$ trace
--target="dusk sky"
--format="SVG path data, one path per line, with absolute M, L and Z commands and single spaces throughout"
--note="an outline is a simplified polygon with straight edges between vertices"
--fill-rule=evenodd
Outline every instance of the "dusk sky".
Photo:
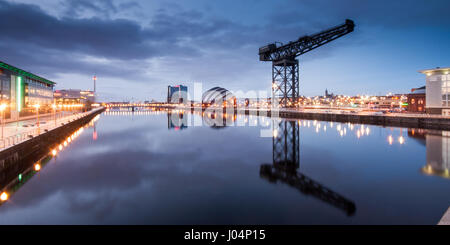
M 141 1 L 103 0 L 92 1 L 88 0 L 71 1 L 55 0 L 22 0 L 8 1 L 0 0 L 0 60 L 57 82 L 56 89 L 93 89 L 92 76 L 98 76 L 97 88 L 101 101 L 165 100 L 168 85 L 185 84 L 191 88 L 194 82 L 202 83 L 204 91 L 214 86 L 221 86 L 232 91 L 269 90 L 271 83 L 271 62 L 259 62 L 258 47 L 277 41 L 285 43 L 307 34 L 312 34 L 344 23 L 345 19 L 352 19 L 356 25 L 354 32 L 299 57 L 300 65 L 300 94 L 305 96 L 322 95 L 327 87 L 332 93 L 349 95 L 364 94 L 408 93 L 411 88 L 425 85 L 425 76 L 417 72 L 421 69 L 450 66 L 450 0 L 371 1 L 351 0 L 285 0 L 281 1 L 257 0 L 199 0 L 185 1 L 163 0 Z

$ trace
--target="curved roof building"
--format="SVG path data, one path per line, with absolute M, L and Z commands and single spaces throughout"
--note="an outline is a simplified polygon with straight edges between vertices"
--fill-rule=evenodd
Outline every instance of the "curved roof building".
M 226 89 L 219 87 L 214 87 L 203 93 L 202 99 L 202 103 L 207 103 L 212 104 L 219 103 L 219 101 L 223 102 L 228 101 L 234 101 L 236 97 L 229 91 Z

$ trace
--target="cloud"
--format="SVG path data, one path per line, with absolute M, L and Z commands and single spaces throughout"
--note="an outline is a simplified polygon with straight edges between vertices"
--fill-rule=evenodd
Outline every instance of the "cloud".
M 275 3 L 271 1 L 254 1 L 239 5 L 237 0 L 217 3 L 202 0 L 191 4 L 169 1 L 131 1 L 108 0 L 94 1 L 78 0 L 59 2 L 60 6 L 54 11 L 43 5 L 16 3 L 0 0 L 0 17 L 2 60 L 51 79 L 58 78 L 62 74 L 94 74 L 106 78 L 122 79 L 123 83 L 151 83 L 162 88 L 151 96 L 158 97 L 166 85 L 175 81 L 219 81 L 226 87 L 237 85 L 241 89 L 265 88 L 259 81 L 270 80 L 270 76 L 260 70 L 268 68 L 258 60 L 258 48 L 270 42 L 279 41 L 285 43 L 305 34 L 314 33 L 341 23 L 348 17 L 356 21 L 356 31 L 349 36 L 320 48 L 320 52 L 315 51 L 300 58 L 305 63 L 332 56 L 341 48 L 364 46 L 368 48 L 408 29 L 419 27 L 445 28 L 450 22 L 446 9 L 450 3 L 443 1 L 382 1 L 372 2 L 351 0 L 335 1 L 326 0 L 312 1 L 285 0 Z M 65 81 L 55 81 L 59 84 L 69 84 Z

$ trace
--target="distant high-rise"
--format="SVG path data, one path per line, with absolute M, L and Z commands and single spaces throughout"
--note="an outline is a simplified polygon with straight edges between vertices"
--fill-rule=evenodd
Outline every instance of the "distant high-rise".
M 177 85 L 175 86 L 168 86 L 167 101 L 167 103 L 185 103 L 188 101 L 187 96 L 188 87 L 183 85 Z

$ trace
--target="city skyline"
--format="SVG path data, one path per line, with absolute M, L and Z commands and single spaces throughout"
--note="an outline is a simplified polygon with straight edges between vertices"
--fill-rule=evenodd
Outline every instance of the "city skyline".
M 417 71 L 424 69 L 450 66 L 450 58 L 441 54 L 449 53 L 450 35 L 447 30 L 450 20 L 446 10 L 450 5 L 447 1 L 403 1 L 393 2 L 383 1 L 364 3 L 357 1 L 294 1 L 288 0 L 275 3 L 268 1 L 225 2 L 211 1 L 180 2 L 172 1 L 95 1 L 43 1 L 37 4 L 33 1 L 23 0 L 19 1 L 0 1 L 0 16 L 2 31 L 0 46 L 4 50 L 2 61 L 57 82 L 56 89 L 75 88 L 93 90 L 92 76 L 96 75 L 99 100 L 111 101 L 165 99 L 167 85 L 182 84 L 192 87 L 194 82 L 202 83 L 204 91 L 215 86 L 222 86 L 232 91 L 269 90 L 271 79 L 270 63 L 259 62 L 258 47 L 277 41 L 285 43 L 301 36 L 314 33 L 342 23 L 347 18 L 355 20 L 355 31 L 349 35 L 300 57 L 300 94 L 306 96 L 322 95 L 326 89 L 336 94 L 365 94 L 408 93 L 410 89 L 425 85 L 425 76 Z M 21 15 L 16 14 L 20 9 Z

